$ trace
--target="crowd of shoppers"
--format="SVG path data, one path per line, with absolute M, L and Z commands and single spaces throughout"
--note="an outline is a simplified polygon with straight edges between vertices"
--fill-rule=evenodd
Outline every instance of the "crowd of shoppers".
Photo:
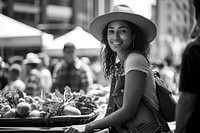
M 76 46 L 72 43 L 69 42 L 64 45 L 63 52 L 63 58 L 58 60 L 54 65 L 55 66 L 50 66 L 50 58 L 47 54 L 43 52 L 39 53 L 28 53 L 24 59 L 22 56 L 14 56 L 10 58 L 8 62 L 5 62 L 1 57 L 0 64 L 0 93 L 4 93 L 6 91 L 11 90 L 15 90 L 19 89 L 29 95 L 35 96 L 39 96 L 49 92 L 55 92 L 56 89 L 63 95 L 65 86 L 69 86 L 72 90 L 72 91 L 79 92 L 86 94 L 88 87 L 93 84 L 93 73 L 91 69 L 87 63 L 79 58 L 76 54 Z

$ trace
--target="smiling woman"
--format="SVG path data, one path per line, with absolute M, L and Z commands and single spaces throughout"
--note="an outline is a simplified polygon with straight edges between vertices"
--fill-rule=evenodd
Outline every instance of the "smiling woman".
M 152 112 L 150 108 L 146 105 L 145 101 L 148 101 L 155 108 L 156 112 L 159 112 L 158 101 L 156 94 L 155 81 L 154 83 L 153 74 L 150 66 L 150 62 L 148 61 L 150 44 L 156 36 L 156 27 L 154 23 L 142 16 L 138 14 L 134 14 L 131 8 L 126 5 L 116 5 L 111 12 L 97 17 L 90 23 L 90 27 L 92 35 L 101 42 L 104 46 L 101 53 L 101 58 L 103 62 L 103 66 L 105 74 L 105 78 L 111 80 L 111 87 L 109 101 L 106 116 L 99 120 L 94 121 L 85 125 L 73 125 L 64 132 L 84 132 L 88 133 L 94 130 L 99 129 L 108 129 L 110 133 L 120 133 L 124 132 L 133 133 L 146 133 L 161 132 L 166 124 L 166 122 L 158 118 L 162 118 L 159 114 Z

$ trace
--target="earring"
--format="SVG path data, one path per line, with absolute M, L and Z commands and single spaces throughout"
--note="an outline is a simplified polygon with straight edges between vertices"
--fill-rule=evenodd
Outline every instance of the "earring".
M 133 48 L 133 50 L 135 45 L 134 41 L 135 41 L 134 39 L 132 43 Z

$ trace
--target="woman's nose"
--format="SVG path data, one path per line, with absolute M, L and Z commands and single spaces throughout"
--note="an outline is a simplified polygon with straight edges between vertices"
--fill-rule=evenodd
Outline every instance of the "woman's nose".
M 120 38 L 119 32 L 117 32 L 119 31 L 115 32 L 114 36 L 116 40 L 117 39 Z

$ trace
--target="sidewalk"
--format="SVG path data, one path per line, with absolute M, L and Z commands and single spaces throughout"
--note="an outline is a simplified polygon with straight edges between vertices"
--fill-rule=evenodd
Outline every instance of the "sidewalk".
M 169 128 L 170 126 L 171 131 L 174 131 L 176 126 L 176 122 L 175 121 L 173 122 L 168 122 Z

